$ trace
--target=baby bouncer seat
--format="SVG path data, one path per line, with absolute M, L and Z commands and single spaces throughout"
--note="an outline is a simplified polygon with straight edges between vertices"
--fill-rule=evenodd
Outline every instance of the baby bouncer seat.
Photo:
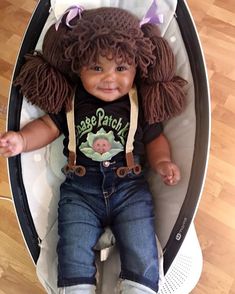
M 162 250 L 159 254 L 161 268 L 159 293 L 166 293 L 185 294 L 190 292 L 195 286 L 200 276 L 202 265 L 202 258 L 201 251 L 194 227 L 193 222 L 200 199 L 204 182 L 208 158 L 210 126 L 210 100 L 208 83 L 203 55 L 198 36 L 188 7 L 184 0 L 160 0 L 158 4 L 158 12 L 164 16 L 164 22 L 159 25 L 162 34 L 168 41 L 173 50 L 176 60 L 176 73 L 188 81 L 186 88 L 187 94 L 186 108 L 182 114 L 164 123 L 164 131 L 171 142 L 173 159 L 180 166 L 182 178 L 179 184 L 173 187 L 165 186 L 160 180 L 159 176 L 149 170 L 148 178 L 153 195 L 156 213 L 156 231 Z M 57 257 L 56 253 L 57 235 L 57 207 L 59 196 L 59 187 L 64 178 L 60 168 L 65 164 L 66 158 L 61 158 L 63 138 L 59 138 L 49 146 L 8 159 L 9 178 L 16 212 L 26 245 L 36 267 L 37 274 L 47 293 L 57 293 Z M 86 9 L 107 6 L 121 7 L 130 11 L 142 19 L 152 2 L 151 0 L 144 1 L 101 0 L 97 1 L 87 0 L 74 1 L 70 0 L 40 0 L 37 6 L 26 31 L 19 53 L 14 72 L 13 79 L 17 76 L 24 61 L 24 55 L 36 48 L 40 50 L 43 38 L 50 25 L 55 23 L 60 13 L 60 8 L 64 11 L 70 6 L 76 3 L 83 5 Z M 111 233 L 108 229 L 101 239 L 97 247 L 100 251 L 97 261 L 98 270 L 97 279 L 98 283 L 97 294 L 112 294 L 117 293 L 117 282 L 120 269 L 119 253 Z M 28 103 L 17 89 L 12 84 L 10 92 L 8 112 L 8 130 L 17 130 L 31 120 L 44 114 L 40 109 Z

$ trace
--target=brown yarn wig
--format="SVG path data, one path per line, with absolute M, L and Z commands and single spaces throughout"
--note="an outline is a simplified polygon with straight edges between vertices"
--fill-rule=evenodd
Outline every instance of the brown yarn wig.
M 86 66 L 94 62 L 98 61 L 99 56 L 105 56 L 120 62 L 126 62 L 129 64 L 134 64 L 138 66 L 144 75 L 147 75 L 147 67 L 152 64 L 155 58 L 153 54 L 154 46 L 149 38 L 145 38 L 143 33 L 139 26 L 139 19 L 123 9 L 108 7 L 102 7 L 102 8 L 87 10 L 83 11 L 82 16 L 78 21 L 76 27 L 68 33 L 68 38 L 71 45 L 66 50 L 65 56 L 70 59 L 72 63 L 72 69 L 75 73 L 79 74 L 81 67 Z
M 53 25 L 48 31 L 44 39 L 42 53 L 27 55 L 25 64 L 14 84 L 19 85 L 26 98 L 46 111 L 56 113 L 63 108 L 67 111 L 71 108 L 71 100 L 74 93 L 77 78 L 83 66 L 88 66 L 98 61 L 100 55 L 109 59 L 113 59 L 118 63 L 125 62 L 136 66 L 137 70 L 138 82 L 137 86 L 140 91 L 143 108 L 146 120 L 150 123 L 162 121 L 180 113 L 184 107 L 185 99 L 183 88 L 186 82 L 181 78 L 175 75 L 175 65 L 173 52 L 167 42 L 160 36 L 156 25 L 145 24 L 140 27 L 140 22 L 138 18 L 125 10 L 111 7 L 101 7 L 101 8 L 82 11 L 81 17 L 75 19 L 76 25 L 69 29 L 63 21 L 59 26 L 58 32 Z
M 136 65 L 140 78 L 138 86 L 142 97 L 142 105 L 146 120 L 150 123 L 165 120 L 180 113 L 184 107 L 185 99 L 183 88 L 186 82 L 181 78 L 175 75 L 175 62 L 173 52 L 165 39 L 160 36 L 157 26 L 152 24 L 145 24 L 140 27 L 140 22 L 137 17 L 122 9 L 109 7 L 101 8 L 84 11 L 75 28 L 68 33 L 68 37 L 70 44 L 67 48 L 65 54 L 67 58 L 71 60 L 72 67 L 72 71 L 79 75 L 82 66 L 86 66 L 94 62 L 98 61 L 99 55 L 109 58 L 121 61 Z

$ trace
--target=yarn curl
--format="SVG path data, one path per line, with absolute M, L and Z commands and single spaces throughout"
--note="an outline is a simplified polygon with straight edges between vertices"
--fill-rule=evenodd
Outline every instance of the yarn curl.
M 175 58 L 172 50 L 166 39 L 160 36 L 158 28 L 152 24 L 146 24 L 142 26 L 142 28 L 144 35 L 149 37 L 154 47 L 153 53 L 156 58 L 154 64 L 148 67 L 148 73 L 147 77 L 143 76 L 142 77 L 140 85 L 140 91 L 142 98 L 142 104 L 146 120 L 150 123 L 152 123 L 166 120 L 181 113 L 185 106 L 186 99 L 185 92 L 183 88 L 187 83 L 184 79 L 176 75 L 175 74 Z

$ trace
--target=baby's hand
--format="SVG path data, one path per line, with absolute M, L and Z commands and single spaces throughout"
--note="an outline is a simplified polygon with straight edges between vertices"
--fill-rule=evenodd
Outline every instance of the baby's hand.
M 157 171 L 160 175 L 161 176 L 164 183 L 168 185 L 175 185 L 179 182 L 180 178 L 180 171 L 178 167 L 178 166 L 171 162 L 165 161 L 158 163 L 158 165 L 156 167 Z
M 25 146 L 24 145 L 25 143 L 23 138 L 20 133 L 21 132 L 16 132 L 10 131 L 3 134 L 0 134 L 0 155 L 1 155 L 7 158 L 13 156 L 14 156 L 22 152 L 23 151 Z

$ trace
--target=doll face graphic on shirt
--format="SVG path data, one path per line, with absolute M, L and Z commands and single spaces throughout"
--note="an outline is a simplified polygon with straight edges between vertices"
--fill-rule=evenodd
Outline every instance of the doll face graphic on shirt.
M 80 73 L 80 78 L 84 87 L 87 92 L 96 97 L 104 101 L 109 102 L 116 100 L 125 95 L 129 92 L 132 87 L 136 73 L 136 69 L 135 65 L 130 65 L 126 63 L 118 63 L 114 60 L 107 59 L 106 57 L 100 56 L 98 62 L 91 65 L 82 67 Z
M 89 158 L 90 158 L 95 161 L 100 161 L 111 160 L 112 157 L 116 155 L 120 152 L 124 150 L 123 146 L 120 142 L 116 141 L 114 135 L 113 131 L 106 132 L 104 128 L 101 128 L 98 132 L 94 133 L 90 132 L 87 136 L 86 141 L 82 143 L 79 147 L 80 151 Z
M 99 138 L 98 137 L 95 141 L 94 139 L 93 145 L 93 147 L 92 145 L 94 151 L 99 153 L 102 154 L 108 152 L 111 148 L 112 147 L 110 142 L 105 138 L 101 138 L 103 137 Z

